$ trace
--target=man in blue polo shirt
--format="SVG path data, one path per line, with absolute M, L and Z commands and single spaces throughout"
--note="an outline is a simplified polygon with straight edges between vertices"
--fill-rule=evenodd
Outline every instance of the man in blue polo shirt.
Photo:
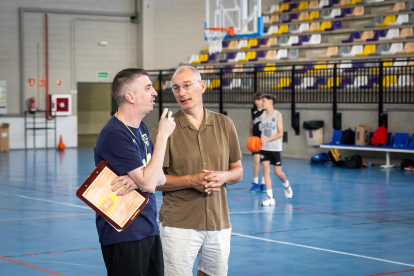
M 149 201 L 142 211 L 128 228 L 120 232 L 116 230 L 100 216 L 96 215 L 96 224 L 104 260 L 108 275 L 164 275 L 164 269 L 163 256 L 158 225 L 156 220 L 157 210 L 154 192 L 156 187 L 164 184 L 166 179 L 162 169 L 163 162 L 167 139 L 175 128 L 175 123 L 171 113 L 165 108 L 160 120 L 159 134 L 154 147 L 147 129 L 142 120 L 153 108 L 157 94 L 153 87 L 146 71 L 141 69 L 126 69 L 119 72 L 115 77 L 112 84 L 112 94 L 118 105 L 118 111 L 101 130 L 94 149 L 95 165 L 97 165 L 104 159 L 120 176 L 112 183 L 114 192 L 124 186 L 116 195 L 123 196 L 135 189 L 141 189 L 148 195 Z

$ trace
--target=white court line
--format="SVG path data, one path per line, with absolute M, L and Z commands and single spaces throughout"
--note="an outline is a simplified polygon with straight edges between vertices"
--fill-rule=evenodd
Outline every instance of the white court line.
M 412 267 L 414 267 L 414 265 L 410 264 L 403 263 L 382 259 L 359 255 L 345 252 L 337 251 L 326 249 L 314 247 L 303 245 L 291 243 L 280 241 L 268 239 L 257 237 L 246 235 L 236 233 L 232 233 L 232 235 L 237 236 L 249 238 L 259 240 L 282 244 L 295 246 L 305 248 L 334 253 L 351 256 L 357 257 L 374 260 L 390 263 L 402 265 Z
M 235 214 L 251 213 L 266 212 L 268 212 L 268 210 L 261 210 L 259 211 L 251 211 L 237 212 L 233 212 L 229 213 L 230 215 Z
M 0 192 L 0 194 L 7 195 L 9 195 L 24 198 L 35 200 L 47 202 L 59 204 L 64 205 L 75 207 L 86 209 L 90 210 L 91 208 L 89 207 L 73 204 L 59 202 L 48 200 L 42 199 L 31 197 L 19 195 L 12 194 Z

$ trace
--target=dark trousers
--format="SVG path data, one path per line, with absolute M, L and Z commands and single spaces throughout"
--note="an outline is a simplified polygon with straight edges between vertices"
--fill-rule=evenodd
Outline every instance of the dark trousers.
M 164 267 L 162 247 L 160 237 L 161 236 L 157 235 L 155 236 L 151 236 L 139 241 L 127 242 L 120 243 L 109 245 L 101 245 L 102 252 L 107 271 L 108 276 L 164 276 Z

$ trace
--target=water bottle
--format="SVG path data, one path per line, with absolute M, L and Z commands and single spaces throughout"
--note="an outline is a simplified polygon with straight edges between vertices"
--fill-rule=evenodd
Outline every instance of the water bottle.
M 372 167 L 372 165 L 371 161 L 368 161 L 368 168 Z

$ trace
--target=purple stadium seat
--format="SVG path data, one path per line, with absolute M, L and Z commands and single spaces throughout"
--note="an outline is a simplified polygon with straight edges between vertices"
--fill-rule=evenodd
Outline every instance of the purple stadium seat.
M 222 48 L 227 48 L 228 47 L 230 42 L 227 40 L 223 40 L 222 43 Z
M 300 14 L 290 14 L 289 18 L 287 19 L 289 20 L 284 20 L 283 23 L 289 23 L 293 21 L 291 20 L 298 19 L 299 15 Z
M 203 63 L 216 62 L 216 54 L 211 54 L 213 55 L 209 55 L 207 61 L 200 62 Z
M 340 0 L 332 0 L 328 3 L 330 4 L 322 7 L 325 8 L 329 8 L 333 7 L 333 5 L 341 3 L 340 2 Z
M 293 10 L 291 9 L 295 9 L 298 8 L 298 4 L 297 3 L 295 4 L 293 3 L 289 5 L 289 9 L 286 11 L 284 12 L 289 12 Z
M 342 43 L 351 43 L 355 40 L 353 39 L 359 39 L 361 38 L 361 34 L 358 32 L 353 32 L 351 33 L 349 38 L 345 40 L 342 40 Z
M 293 0 L 284 0 L 283 3 L 288 3 L 292 1 Z
M 332 22 L 331 28 L 328 28 L 324 30 L 326 31 L 332 31 L 338 29 L 342 29 L 342 21 L 336 21 Z
M 365 41 L 378 41 L 380 37 L 386 37 L 387 31 L 385 30 L 377 30 L 374 35 L 373 38 L 370 38 Z
M 308 86 L 307 89 L 317 89 L 321 86 L 326 85 L 327 83 L 328 78 L 326 77 L 318 77 L 316 81 L 313 85 L 314 86 Z
M 257 50 L 256 55 L 254 59 L 249 59 L 249 61 L 256 61 L 260 58 L 264 58 L 266 55 L 266 51 L 258 51 Z
M 305 42 L 309 42 L 310 36 L 301 36 L 298 43 L 295 43 L 291 45 L 293 46 L 300 46 Z
M 354 79 L 351 75 L 350 77 L 343 77 L 341 82 L 338 87 L 338 89 L 342 89 L 347 87 L 349 85 L 353 85 L 354 81 Z
M 264 27 L 264 34 L 266 34 L 268 32 L 269 28 L 270 27 Z
M 361 61 L 357 62 L 353 62 L 352 64 L 352 68 L 347 68 L 346 67 L 345 72 L 353 72 L 358 70 L 358 68 L 364 68 L 365 66 L 364 62 L 360 62 Z
M 338 15 L 334 17 L 336 18 L 343 18 L 348 14 L 352 14 L 353 11 L 352 8 L 344 8 L 343 10 L 342 8 L 341 15 Z
M 368 84 L 366 85 L 360 86 L 360 88 L 365 89 L 369 89 L 375 87 L 373 86 L 379 83 L 379 76 L 371 76 L 368 81 Z
M 236 57 L 236 53 L 228 53 L 225 59 L 223 60 L 221 60 L 219 61 L 223 63 L 228 62 L 229 59 L 234 59 Z
M 267 41 L 267 39 L 265 38 L 261 38 L 263 39 L 258 39 L 258 41 L 257 46 L 252 46 L 251 49 L 258 48 L 260 48 L 261 45 L 266 45 Z
M 233 66 L 231 65 L 226 65 L 223 69 L 223 73 L 232 73 L 233 71 Z
M 223 85 L 221 86 L 225 87 L 229 87 L 231 82 L 231 80 L 226 78 L 224 79 L 223 80 Z

